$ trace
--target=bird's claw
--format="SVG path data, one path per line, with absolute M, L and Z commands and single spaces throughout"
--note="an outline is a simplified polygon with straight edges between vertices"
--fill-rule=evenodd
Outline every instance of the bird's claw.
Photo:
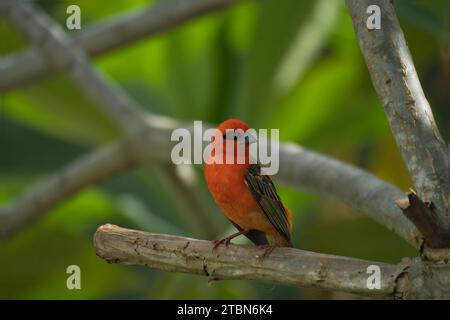
M 228 238 L 226 238 L 219 240 L 213 240 L 214 245 L 213 247 L 213 251 L 217 249 L 221 244 L 224 244 L 227 248 L 231 241 L 231 239 L 227 237 Z
M 262 245 L 258 246 L 259 248 L 264 250 L 260 258 L 263 259 L 272 253 L 273 251 L 276 247 L 276 245 L 270 244 L 265 244 L 267 245 Z
M 223 239 L 219 240 L 213 240 L 214 245 L 213 250 L 214 251 L 219 245 L 223 243 L 227 248 L 231 241 L 231 240 L 235 238 L 240 235 L 245 234 L 249 231 L 247 230 L 240 230 L 240 231 L 229 236 Z

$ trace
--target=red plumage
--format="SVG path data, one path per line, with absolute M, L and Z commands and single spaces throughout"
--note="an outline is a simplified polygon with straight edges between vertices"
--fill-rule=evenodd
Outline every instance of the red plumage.
M 226 216 L 241 230 L 245 232 L 253 231 L 260 232 L 270 236 L 275 244 L 279 246 L 292 246 L 290 237 L 291 221 L 291 212 L 281 202 L 269 177 L 259 174 L 259 165 L 251 165 L 249 159 L 249 145 L 245 144 L 245 154 L 238 155 L 237 150 L 239 139 L 234 138 L 233 144 L 234 150 L 234 162 L 230 164 L 209 163 L 204 165 L 204 175 L 209 189 L 213 197 Z M 219 125 L 218 129 L 225 138 L 227 129 L 241 129 L 246 132 L 249 128 L 243 121 L 231 119 L 225 121 Z M 226 139 L 217 139 L 213 141 L 211 156 L 222 156 L 215 153 L 219 150 L 218 143 L 223 143 L 222 150 L 223 155 L 231 151 L 226 148 Z M 238 163 L 238 157 L 245 157 L 243 165 Z M 255 242 L 250 236 L 251 232 L 246 235 Z M 231 240 L 231 235 L 227 241 Z

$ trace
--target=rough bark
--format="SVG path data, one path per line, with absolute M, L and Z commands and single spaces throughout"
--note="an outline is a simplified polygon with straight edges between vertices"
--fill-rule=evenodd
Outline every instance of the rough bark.
M 413 192 L 410 192 L 407 198 L 397 200 L 396 203 L 400 207 L 407 218 L 413 222 L 424 237 L 426 245 L 432 248 L 445 248 L 450 241 L 450 233 L 446 232 L 438 225 L 439 221 L 439 217 L 437 215 L 435 206 L 431 202 L 425 203 L 419 199 L 417 195 Z
M 438 234 L 450 233 L 450 178 L 448 149 L 437 128 L 431 109 L 420 84 L 405 38 L 398 22 L 392 2 L 388 0 L 346 0 L 360 46 L 371 76 L 373 84 L 381 101 L 395 139 L 419 197 L 424 202 L 430 202 L 436 207 L 435 226 L 440 229 Z M 381 29 L 369 29 L 366 23 L 369 15 L 365 12 L 370 5 L 377 5 L 381 10 Z M 450 241 L 440 244 L 449 248 Z M 424 228 L 417 225 L 418 229 Z
M 122 228 L 108 224 L 98 228 L 94 238 L 94 244 L 98 256 L 110 263 L 141 265 L 166 271 L 188 273 L 206 276 L 211 280 L 238 279 L 258 280 L 268 282 L 305 287 L 312 287 L 349 292 L 372 296 L 393 298 L 395 282 L 400 270 L 396 265 L 317 253 L 290 248 L 277 248 L 267 256 L 263 257 L 264 249 L 253 246 L 239 246 L 231 244 L 226 248 L 220 246 L 213 251 L 214 242 L 174 236 L 150 233 Z M 377 265 L 381 271 L 380 289 L 368 289 L 367 280 L 371 273 L 367 273 L 367 268 L 372 265 Z
M 403 270 L 397 278 L 394 295 L 395 299 L 411 300 L 412 299 L 438 299 L 445 300 L 450 299 L 450 266 L 448 262 L 450 257 L 449 253 L 447 250 L 445 259 L 438 261 L 424 261 L 419 258 L 411 259 L 406 259 L 403 263 Z

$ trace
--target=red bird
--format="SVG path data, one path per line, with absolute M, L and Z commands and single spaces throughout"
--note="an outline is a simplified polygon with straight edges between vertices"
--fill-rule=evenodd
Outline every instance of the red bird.
M 219 136 L 213 138 L 210 159 L 204 166 L 204 175 L 209 189 L 213 197 L 226 216 L 235 226 L 240 231 L 216 242 L 215 248 L 222 243 L 228 245 L 232 239 L 242 234 L 246 235 L 253 243 L 271 248 L 268 241 L 266 235 L 270 236 L 275 246 L 293 247 L 291 240 L 291 211 L 283 205 L 274 185 L 269 176 L 261 174 L 261 168 L 259 164 L 250 164 L 249 144 L 257 140 L 248 134 L 244 134 L 250 127 L 242 121 L 234 119 L 230 119 L 225 121 L 218 126 Z M 225 154 L 231 155 L 232 150 L 226 150 L 226 140 L 231 140 L 234 148 L 234 163 L 225 163 Z M 211 163 L 211 157 L 223 156 L 223 163 Z M 237 152 L 238 144 L 245 144 L 245 154 Z M 216 154 L 217 150 L 223 154 Z M 219 144 L 223 144 L 221 149 Z

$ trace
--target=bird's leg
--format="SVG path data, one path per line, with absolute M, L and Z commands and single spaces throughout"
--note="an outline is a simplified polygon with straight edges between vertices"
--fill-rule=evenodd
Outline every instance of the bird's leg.
M 219 240 L 213 240 L 214 245 L 213 250 L 215 250 L 219 245 L 223 243 L 226 247 L 227 246 L 229 245 L 231 240 L 241 235 L 245 234 L 250 231 L 248 230 L 242 230 L 240 231 L 235 233 L 223 239 Z

